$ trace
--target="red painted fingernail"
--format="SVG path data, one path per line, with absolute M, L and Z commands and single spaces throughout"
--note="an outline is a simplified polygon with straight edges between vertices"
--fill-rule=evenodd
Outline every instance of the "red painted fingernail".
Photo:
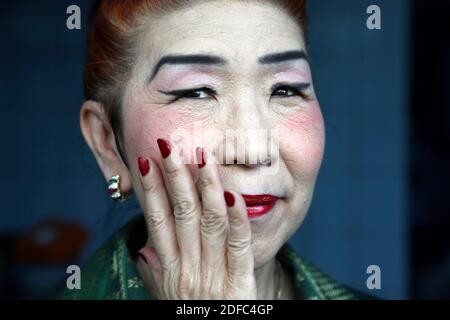
M 149 162 L 146 158 L 140 157 L 138 159 L 139 169 L 142 176 L 145 176 L 150 171 L 150 167 Z
M 197 157 L 198 167 L 201 168 L 205 166 L 206 164 L 206 155 L 203 148 L 199 147 L 196 148 L 197 153 Z
M 161 154 L 163 158 L 167 158 L 170 155 L 171 151 L 170 143 L 164 139 L 158 138 L 157 141 L 158 146 L 160 150 Z
M 234 205 L 235 201 L 233 194 L 227 191 L 225 191 L 224 194 L 225 201 L 228 207 L 232 207 Z

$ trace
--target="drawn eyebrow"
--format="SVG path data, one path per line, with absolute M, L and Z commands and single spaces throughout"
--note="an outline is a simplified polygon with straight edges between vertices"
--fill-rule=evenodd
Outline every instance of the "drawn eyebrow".
M 163 65 L 168 64 L 178 65 L 189 64 L 214 65 L 219 66 L 224 66 L 228 64 L 228 61 L 224 58 L 220 56 L 207 54 L 190 54 L 186 55 L 168 55 L 164 56 L 157 62 L 149 79 L 149 83 L 154 79 L 159 71 Z M 258 63 L 263 65 L 280 63 L 292 60 L 296 60 L 301 59 L 308 60 L 306 54 L 303 50 L 293 50 L 289 51 L 268 54 L 258 58 Z
M 258 61 L 261 64 L 272 64 L 279 63 L 292 60 L 304 59 L 304 60 L 308 61 L 306 54 L 303 50 L 291 50 L 293 51 L 288 51 L 277 53 L 273 53 L 265 55 L 259 58 Z
M 177 65 L 186 64 L 192 64 L 215 65 L 224 65 L 228 63 L 224 58 L 217 56 L 205 54 L 191 54 L 189 55 L 168 55 L 161 58 L 155 66 L 149 81 L 153 80 L 160 69 L 164 64 L 173 64 Z

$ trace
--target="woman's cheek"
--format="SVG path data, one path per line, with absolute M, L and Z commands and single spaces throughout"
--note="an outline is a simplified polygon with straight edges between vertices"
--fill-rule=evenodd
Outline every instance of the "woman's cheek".
M 127 143 L 127 153 L 135 157 L 143 156 L 155 159 L 160 158 L 160 154 L 157 143 L 157 139 L 160 138 L 171 139 L 174 131 L 178 128 L 182 128 L 184 122 L 180 115 L 170 110 L 155 110 L 155 107 L 145 105 L 142 107 L 136 108 L 126 116 L 125 122 L 127 125 L 124 129 L 124 136 Z
M 191 170 L 196 169 L 196 158 L 195 151 L 197 146 L 207 147 L 213 137 L 205 135 L 212 132 L 205 121 L 190 114 L 183 113 L 178 111 L 158 109 L 154 106 L 145 105 L 142 107 L 134 109 L 138 112 L 130 113 L 126 120 L 129 125 L 125 130 L 125 137 L 128 144 L 127 152 L 137 157 L 142 156 L 149 157 L 158 161 L 161 157 L 157 142 L 158 137 L 168 139 L 173 143 L 178 145 L 183 149 L 182 158 L 183 163 L 190 164 Z
M 301 109 L 296 113 L 289 116 L 280 129 L 280 151 L 282 154 L 283 160 L 287 162 L 287 166 L 297 176 L 315 178 L 319 171 L 323 156 L 325 141 L 325 133 L 324 122 L 319 104 L 315 102 L 308 105 L 308 109 Z

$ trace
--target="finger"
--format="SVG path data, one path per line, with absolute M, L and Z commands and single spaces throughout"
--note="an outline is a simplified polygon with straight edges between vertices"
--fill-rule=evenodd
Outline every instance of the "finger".
M 201 193 L 202 205 L 202 213 L 200 227 L 201 231 L 202 257 L 202 264 L 203 286 L 208 292 L 206 293 L 213 296 L 217 294 L 220 289 L 216 287 L 217 282 L 215 276 L 219 270 L 226 270 L 226 254 L 228 227 L 228 223 L 227 210 L 223 195 L 223 190 L 216 164 L 212 155 L 202 148 L 197 148 L 197 161 L 199 168 L 199 174 L 198 185 Z
M 251 228 L 247 213 L 245 202 L 241 195 L 233 191 L 225 191 L 224 196 L 228 211 L 229 233 L 227 247 L 227 264 L 230 275 L 235 277 L 239 277 L 245 275 L 253 274 L 254 270 L 254 260 L 251 243 Z
M 179 152 L 178 148 L 167 140 L 158 138 L 157 142 L 163 158 L 162 162 L 167 179 L 166 184 L 169 190 L 168 196 L 171 203 L 175 220 L 175 226 L 178 245 L 180 250 L 181 264 L 181 277 L 180 281 L 183 288 L 190 287 L 196 280 L 193 276 L 199 274 L 201 249 L 200 236 L 200 228 L 201 206 L 198 195 L 193 182 L 191 173 L 187 166 L 177 159 Z
M 171 213 L 170 205 L 165 187 L 158 167 L 156 163 L 150 159 L 141 157 L 137 160 L 140 172 L 141 182 L 143 188 L 144 204 L 144 215 L 146 222 L 148 232 L 151 239 L 162 264 L 167 267 L 172 265 L 179 259 L 178 246 L 176 238 L 174 219 Z

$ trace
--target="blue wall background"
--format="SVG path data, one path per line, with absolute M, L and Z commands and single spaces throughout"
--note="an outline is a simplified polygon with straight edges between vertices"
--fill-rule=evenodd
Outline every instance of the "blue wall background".
M 409 13 L 406 1 L 315 0 L 308 3 L 310 21 L 310 50 L 316 87 L 327 124 L 327 140 L 326 153 L 311 210 L 304 224 L 291 241 L 298 251 L 342 282 L 366 291 L 366 267 L 374 263 L 382 268 L 382 289 L 371 293 L 386 298 L 408 298 L 408 245 L 407 170 L 408 92 L 408 65 Z M 2 98 L 0 111 L 2 144 L 0 193 L 3 197 L 0 213 L 0 235 L 20 234 L 44 219 L 54 217 L 80 223 L 90 231 L 91 238 L 79 260 L 81 264 L 115 230 L 139 211 L 135 203 L 128 203 L 125 207 L 112 205 L 107 195 L 103 178 L 79 131 L 78 112 L 83 101 L 81 81 L 84 58 L 87 22 L 91 1 L 2 1 L 0 5 L 1 65 L 0 89 Z M 29 293 L 43 296 L 66 276 L 65 269 L 45 267 L 19 270 L 19 277 L 27 278 L 23 285 Z M 72 4 L 80 5 L 82 12 L 82 31 L 66 30 L 66 8 Z M 372 4 L 380 5 L 382 12 L 382 30 L 372 31 L 366 28 L 366 8 Z
M 310 52 L 317 90 L 326 122 L 327 138 L 325 157 L 318 180 L 312 207 L 303 225 L 291 241 L 297 249 L 336 278 L 357 288 L 385 298 L 407 298 L 409 277 L 408 216 L 408 145 L 409 13 L 407 1 L 371 1 L 351 0 L 341 1 L 309 1 L 310 29 Z M 376 3 L 381 9 L 382 30 L 370 30 L 366 28 L 366 7 Z M 366 268 L 373 263 L 381 268 L 381 290 L 368 291 L 366 287 Z

